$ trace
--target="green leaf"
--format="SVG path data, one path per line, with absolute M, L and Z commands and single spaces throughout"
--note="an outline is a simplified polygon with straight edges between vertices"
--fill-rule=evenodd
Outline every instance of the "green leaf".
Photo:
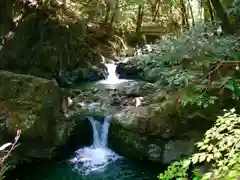
M 193 164 L 199 163 L 198 162 L 199 156 L 195 154 L 194 154 L 192 158 L 192 160 Z
M 204 161 L 205 161 L 206 157 L 206 154 L 204 154 L 199 157 L 199 161 L 200 163 Z

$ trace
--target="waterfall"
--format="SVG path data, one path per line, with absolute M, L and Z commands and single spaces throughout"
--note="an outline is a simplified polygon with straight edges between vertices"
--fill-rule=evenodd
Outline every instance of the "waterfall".
M 73 164 L 74 164 L 74 169 L 75 169 L 80 172 L 83 173 L 87 174 L 93 171 L 97 171 L 104 170 L 105 167 L 109 164 L 115 161 L 121 157 L 112 151 L 107 147 L 108 143 L 108 133 L 110 122 L 112 118 L 112 116 L 106 116 L 103 123 L 102 124 L 98 121 L 97 121 L 92 117 L 87 117 L 87 118 L 91 124 L 93 132 L 93 142 L 91 146 L 89 147 L 85 147 L 77 150 L 75 155 L 76 156 L 69 161 Z
M 88 119 L 90 122 L 92 126 L 93 132 L 93 142 L 92 146 L 95 148 L 107 148 L 108 136 L 108 131 L 110 123 L 109 123 L 112 117 L 113 116 L 106 116 L 104 120 L 104 122 L 102 126 L 100 123 L 101 122 L 95 121 L 93 117 L 88 117 Z M 101 130 L 98 130 L 99 129 Z
M 118 74 L 117 76 L 116 69 L 117 65 L 114 63 L 106 63 L 105 65 L 107 69 L 108 75 L 105 80 L 102 80 L 97 83 L 106 84 L 117 84 L 127 81 L 126 79 L 119 79 Z
M 88 117 L 88 119 L 90 122 L 92 127 L 93 133 L 93 142 L 92 146 L 96 148 L 99 147 L 100 147 L 101 142 L 100 141 L 100 137 L 98 136 L 100 136 L 98 131 L 97 129 L 97 125 L 101 124 L 100 123 L 96 121 L 95 121 L 93 117 Z
M 116 72 L 116 69 L 117 65 L 112 63 L 105 64 L 106 68 L 107 66 L 108 75 L 106 79 L 106 81 L 111 81 L 109 82 L 113 81 L 111 82 L 118 81 L 119 80 L 118 76 Z
M 112 118 L 112 116 L 106 116 L 104 120 L 104 121 L 101 131 L 101 147 L 105 147 L 106 148 L 108 144 L 108 132 L 110 123 L 109 123 Z

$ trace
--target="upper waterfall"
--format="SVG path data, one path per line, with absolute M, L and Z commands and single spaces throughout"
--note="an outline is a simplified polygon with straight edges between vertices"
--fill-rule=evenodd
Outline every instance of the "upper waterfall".
M 100 82 L 98 83 L 105 84 L 117 84 L 127 81 L 126 79 L 119 79 L 119 77 L 117 73 L 116 74 L 116 69 L 117 65 L 114 63 L 106 63 L 105 65 L 107 69 L 108 74 L 105 80 L 98 81 Z
M 106 68 L 107 66 L 108 75 L 106 79 L 104 80 L 111 82 L 115 82 L 119 80 L 119 78 L 116 72 L 116 69 L 117 65 L 112 63 L 105 64 Z

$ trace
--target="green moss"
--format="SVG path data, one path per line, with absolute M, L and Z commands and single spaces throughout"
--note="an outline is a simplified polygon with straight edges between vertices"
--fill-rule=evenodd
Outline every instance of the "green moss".
M 62 90 L 52 81 L 39 78 L 32 76 L 16 74 L 4 71 L 0 71 L 0 95 L 3 99 L 8 111 L 12 113 L 12 118 L 9 122 L 7 128 L 10 134 L 15 134 L 16 129 L 21 129 L 22 132 L 21 137 L 21 148 L 18 148 L 22 158 L 34 154 L 33 151 L 38 156 L 45 157 L 54 156 L 53 152 L 49 154 L 56 146 L 62 145 L 66 142 L 73 125 L 73 120 L 67 120 L 63 115 L 61 108 L 63 96 Z

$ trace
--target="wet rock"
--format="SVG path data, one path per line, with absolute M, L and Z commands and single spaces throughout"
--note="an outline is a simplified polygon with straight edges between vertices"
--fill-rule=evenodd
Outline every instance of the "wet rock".
M 126 154 L 130 157 L 140 159 L 144 158 L 156 162 L 167 164 L 172 161 L 191 154 L 194 149 L 194 143 L 199 140 L 206 130 L 211 127 L 216 115 L 218 114 L 221 108 L 215 105 L 204 109 L 198 108 L 191 106 L 183 106 L 176 101 L 182 91 L 180 89 L 178 92 L 167 94 L 165 91 L 161 92 L 159 91 L 142 98 L 150 98 L 146 105 L 141 105 L 137 107 L 131 106 L 123 108 L 113 115 L 114 117 L 109 134 L 113 150 L 125 155 Z M 133 137 L 130 143 L 128 140 L 129 137 Z M 121 145 L 118 144 L 121 139 Z M 203 114 L 208 118 L 204 118 Z
M 160 145 L 154 144 L 149 144 L 148 147 L 148 158 L 150 161 L 161 162 L 162 160 L 162 149 L 163 149 Z
M 165 145 L 163 154 L 162 161 L 164 164 L 169 164 L 174 160 L 178 160 L 184 156 L 188 156 L 192 154 L 194 152 L 195 148 L 194 144 L 196 143 L 198 139 L 200 139 L 202 134 L 190 133 L 188 131 L 188 135 L 183 137 L 179 137 L 179 139 L 173 140 L 169 140 Z
M 145 96 L 151 94 L 153 94 L 157 89 L 155 85 L 150 83 L 148 83 L 141 81 L 127 81 L 120 84 L 116 87 L 117 91 L 121 94 L 130 97 L 134 97 Z
M 0 136 L 2 136 L 4 132 L 8 134 L 11 140 L 17 129 L 21 129 L 22 133 L 20 139 L 21 144 L 17 148 L 14 154 L 14 161 L 30 160 L 33 158 L 51 158 L 57 156 L 57 148 L 65 145 L 74 126 L 74 120 L 71 118 L 67 119 L 64 114 L 62 108 L 62 102 L 64 94 L 55 81 L 39 78 L 34 76 L 17 74 L 5 71 L 0 71 L 0 91 L 1 103 L 5 108 L 0 110 L 1 112 L 6 111 L 6 113 L 11 113 L 11 120 L 4 120 L 4 128 L 6 131 L 1 131 Z M 7 139 L 0 138 L 0 144 L 5 143 Z
M 119 74 L 119 78 L 124 79 L 140 79 L 141 77 L 141 75 L 142 69 L 137 66 L 135 57 L 131 57 L 133 58 L 130 58 L 126 61 L 125 62 L 121 62 L 117 65 L 116 69 L 116 73 Z
M 100 63 L 101 64 L 95 65 L 89 64 L 89 65 L 85 67 L 83 66 L 76 67 L 75 69 L 68 71 L 61 72 L 58 76 L 55 77 L 58 83 L 61 87 L 70 87 L 73 83 L 80 82 L 92 82 L 100 80 L 105 78 L 107 74 L 107 72 L 106 68 L 104 64 Z

